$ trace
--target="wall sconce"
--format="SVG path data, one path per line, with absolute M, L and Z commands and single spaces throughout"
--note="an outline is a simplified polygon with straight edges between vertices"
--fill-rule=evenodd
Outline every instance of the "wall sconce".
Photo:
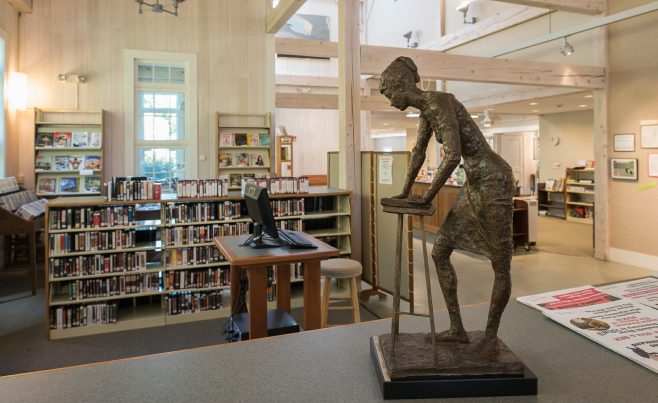
M 10 73 L 9 88 L 9 97 L 11 104 L 15 109 L 20 110 L 25 110 L 27 107 L 27 103 L 28 87 L 27 76 L 25 73 L 15 72 Z

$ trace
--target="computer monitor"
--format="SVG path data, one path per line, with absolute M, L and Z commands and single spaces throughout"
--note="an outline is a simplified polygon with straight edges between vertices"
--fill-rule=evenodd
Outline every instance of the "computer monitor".
M 253 184 L 247 184 L 244 191 L 245 201 L 248 213 L 254 223 L 254 234 L 243 244 L 256 248 L 278 247 L 281 244 L 277 241 L 278 237 L 278 232 L 273 215 L 271 206 L 266 188 L 260 187 Z M 265 234 L 269 235 L 271 240 L 263 239 Z

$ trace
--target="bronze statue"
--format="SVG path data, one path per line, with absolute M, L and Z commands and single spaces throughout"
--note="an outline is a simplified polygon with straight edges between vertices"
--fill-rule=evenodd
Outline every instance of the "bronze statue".
M 511 167 L 490 148 L 483 135 L 465 107 L 451 94 L 437 91 L 423 91 L 416 86 L 420 79 L 415 63 L 409 57 L 397 57 L 381 75 L 380 92 L 390 100 L 392 106 L 402 111 L 411 106 L 421 110 L 417 141 L 413 151 L 402 193 L 394 198 L 405 199 L 419 206 L 429 205 L 463 158 L 463 165 L 467 180 L 464 184 L 458 198 L 438 232 L 432 254 L 450 317 L 450 329 L 438 335 L 440 341 L 468 343 L 470 338 L 463 326 L 457 296 L 457 278 L 449 257 L 455 248 L 486 256 L 490 259 L 495 277 L 484 343 L 494 345 L 496 340 L 501 317 L 511 294 L 510 264 L 514 248 L 512 233 L 512 211 L 516 184 Z M 427 193 L 421 199 L 409 198 L 410 190 L 425 159 L 426 149 L 433 134 L 438 142 L 443 144 L 445 155 Z

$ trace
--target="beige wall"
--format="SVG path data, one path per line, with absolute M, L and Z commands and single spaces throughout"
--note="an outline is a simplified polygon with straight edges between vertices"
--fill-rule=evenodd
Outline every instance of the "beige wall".
M 540 116 L 539 121 L 540 150 L 539 167 L 539 181 L 544 182 L 548 179 L 556 179 L 564 177 L 566 168 L 575 166 L 577 160 L 594 160 L 593 137 L 593 111 L 581 111 L 544 115 Z M 555 135 L 560 139 L 558 146 L 552 145 L 550 138 Z M 553 167 L 553 163 L 560 163 L 558 168 Z
M 658 152 L 658 149 L 640 149 L 640 120 L 658 120 L 658 62 L 655 50 L 658 46 L 658 13 L 653 13 L 612 25 L 609 30 L 610 68 L 610 95 L 609 108 L 610 130 L 610 157 L 637 158 L 639 162 L 638 171 L 639 175 L 638 182 L 612 181 L 610 185 L 610 232 L 611 248 L 619 249 L 652 256 L 635 255 L 634 258 L 642 258 L 646 262 L 653 261 L 652 265 L 646 264 L 658 270 L 658 236 L 656 232 L 658 225 L 658 186 L 641 192 L 637 190 L 638 186 L 657 179 L 648 177 L 647 156 L 648 152 Z M 616 133 L 636 133 L 636 152 L 612 152 L 612 135 Z M 626 9 L 649 3 L 649 1 L 628 0 L 623 2 L 610 1 L 610 13 L 616 13 Z M 617 253 L 611 252 L 613 259 Z
M 5 106 L 9 100 L 7 90 L 10 73 L 18 70 L 17 62 L 18 12 L 11 6 L 7 0 L 0 0 L 0 31 L 5 39 L 6 64 L 5 85 Z M 18 156 L 17 113 L 10 105 L 5 111 L 5 129 L 6 135 L 5 140 L 6 148 L 0 151 L 5 153 L 5 171 L 7 176 L 15 176 L 17 171 Z
M 20 61 L 21 69 L 28 74 L 32 107 L 67 108 L 75 106 L 75 85 L 57 82 L 57 73 L 83 73 L 88 75 L 88 82 L 80 87 L 79 105 L 81 109 L 106 109 L 106 176 L 132 174 L 124 171 L 123 50 L 129 49 L 195 53 L 198 59 L 198 154 L 207 154 L 207 161 L 198 161 L 199 177 L 213 177 L 213 160 L 214 112 L 219 111 L 229 113 L 262 113 L 274 110 L 274 64 L 273 35 L 264 35 L 266 4 L 265 0 L 198 0 L 186 2 L 180 6 L 178 17 L 145 11 L 139 16 L 134 1 L 80 0 L 34 0 L 34 13 L 22 15 L 20 27 L 21 49 Z M 17 174 L 25 174 L 27 181 L 32 181 L 33 157 L 33 129 L 30 122 L 21 125 L 19 151 L 23 156 L 17 169 Z
M 438 152 L 439 148 L 438 143 L 433 137 L 429 143 L 426 152 L 426 157 L 425 161 L 421 167 L 425 168 L 429 165 L 430 167 L 434 168 L 438 167 L 440 161 L 439 160 Z M 412 151 L 416 143 L 417 139 L 417 128 L 408 128 L 406 138 L 406 150 Z

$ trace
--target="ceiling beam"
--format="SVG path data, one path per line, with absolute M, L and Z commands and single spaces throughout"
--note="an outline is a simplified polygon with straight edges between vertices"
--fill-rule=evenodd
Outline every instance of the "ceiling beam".
M 307 0 L 280 0 L 279 4 L 274 8 L 271 11 L 267 16 L 266 21 L 266 33 L 276 33 L 297 11 Z
M 32 13 L 33 5 L 33 1 L 31 0 L 8 0 L 9 4 L 13 6 L 18 12 L 25 13 Z
M 600 14 L 605 10 L 606 2 L 608 0 L 495 0 L 501 2 L 530 6 L 534 7 L 578 13 L 593 15 Z
M 338 77 L 322 76 L 313 76 L 291 75 L 275 75 L 275 85 L 295 86 L 312 87 L 319 87 L 338 88 Z
M 336 42 L 309 40 L 282 38 L 276 38 L 275 45 L 275 50 L 276 54 L 305 56 L 310 57 L 317 57 L 338 58 L 338 43 Z
M 438 50 L 445 51 L 496 33 L 550 13 L 551 11 L 543 8 L 525 7 L 519 9 L 515 7 L 514 9 L 502 11 L 493 16 L 480 21 L 474 24 L 468 25 L 461 29 L 441 37 L 438 43 Z
M 585 88 L 589 89 L 606 87 L 606 76 L 605 69 L 601 67 L 572 65 L 516 60 L 500 59 L 446 54 L 439 51 L 373 46 L 361 46 L 361 73 L 379 75 L 397 56 L 408 56 L 414 60 L 422 77 L 434 79 L 451 80 L 473 82 L 488 82 L 492 83 Z
M 279 92 L 275 94 L 275 104 L 276 108 L 309 109 L 338 109 L 338 94 L 292 93 Z M 398 111 L 390 106 L 390 102 L 384 96 L 378 95 L 372 96 L 361 96 L 360 99 L 361 110 L 374 111 Z
M 463 105 L 468 109 L 478 109 L 490 106 L 514 102 L 527 101 L 581 92 L 581 89 L 573 88 L 547 87 L 519 87 L 511 89 L 500 89 L 479 93 L 468 98 L 464 97 L 460 99 Z

